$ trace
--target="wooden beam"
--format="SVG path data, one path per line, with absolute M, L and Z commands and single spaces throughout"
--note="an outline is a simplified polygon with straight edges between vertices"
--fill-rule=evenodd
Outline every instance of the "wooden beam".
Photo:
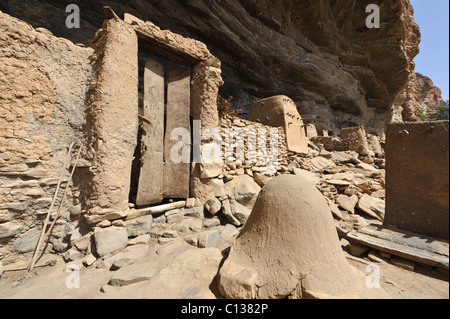
M 103 6 L 106 19 L 120 19 L 116 13 L 114 12 L 112 8 L 108 6 Z
M 147 33 L 143 31 L 136 27 L 135 30 L 138 37 L 140 41 L 139 42 L 140 47 L 145 48 L 159 55 L 166 57 L 174 62 L 184 65 L 194 65 L 198 64 L 203 61 L 196 57 L 186 53 L 171 45 L 164 42 L 161 42 L 156 39 L 152 37 Z
M 449 271 L 449 242 L 444 240 L 437 239 L 424 236 L 387 226 L 376 226 L 370 225 L 358 231 L 347 234 L 347 238 L 358 242 L 366 246 L 400 257 L 427 265 L 442 268 Z
M 140 217 L 148 215 L 161 214 L 171 210 L 183 208 L 186 206 L 186 201 L 179 201 L 181 202 L 176 202 L 168 204 L 161 205 L 147 208 L 131 210 L 131 211 L 126 218 L 127 221 L 130 220 Z

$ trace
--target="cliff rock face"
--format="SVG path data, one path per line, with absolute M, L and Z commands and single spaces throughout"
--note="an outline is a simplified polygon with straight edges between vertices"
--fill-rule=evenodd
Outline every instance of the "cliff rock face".
M 435 86 L 433 82 L 429 77 L 425 76 L 420 73 L 414 73 L 413 80 L 412 84 L 413 90 L 410 95 L 408 102 L 403 108 L 405 110 L 411 110 L 414 115 L 410 117 L 404 116 L 405 120 L 412 121 L 417 121 L 416 111 L 416 107 L 423 109 L 425 114 L 432 114 L 436 113 L 436 107 L 440 105 L 444 101 L 442 98 L 442 93 L 441 89 Z
M 66 29 L 65 22 L 67 15 L 64 8 L 73 1 L 28 0 L 26 6 L 19 0 L 3 0 L 1 10 L 27 21 L 36 27 L 49 28 L 55 35 L 65 37 L 73 41 L 88 44 L 104 20 L 103 5 L 110 5 L 120 17 L 126 12 L 182 35 L 197 39 L 207 44 L 212 53 L 222 61 L 224 84 L 220 93 L 224 97 L 233 96 L 234 107 L 242 109 L 245 117 L 256 100 L 275 95 L 287 95 L 295 101 L 300 113 L 307 123 L 315 123 L 318 129 L 332 131 L 344 126 L 364 125 L 370 131 L 382 131 L 388 114 L 404 105 L 409 106 L 410 92 L 414 91 L 414 58 L 417 54 L 420 40 L 420 31 L 413 18 L 413 9 L 408 0 L 375 0 L 371 2 L 380 6 L 381 28 L 369 30 L 366 26 L 366 2 L 354 0 L 293 0 L 276 2 L 268 0 L 167 0 L 93 1 L 81 0 L 75 2 L 80 6 L 81 29 Z M 406 119 L 411 115 L 408 107 L 404 113 Z

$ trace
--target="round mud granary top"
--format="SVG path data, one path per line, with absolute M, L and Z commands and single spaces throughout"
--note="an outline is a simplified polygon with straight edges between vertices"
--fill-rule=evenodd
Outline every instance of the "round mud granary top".
M 261 191 L 250 216 L 243 230 L 231 248 L 230 255 L 219 272 L 219 290 L 227 298 L 301 298 L 384 298 L 389 296 L 381 289 L 367 289 L 365 275 L 349 265 L 339 244 L 339 240 L 330 210 L 324 197 L 313 184 L 295 175 L 281 175 L 268 182 Z

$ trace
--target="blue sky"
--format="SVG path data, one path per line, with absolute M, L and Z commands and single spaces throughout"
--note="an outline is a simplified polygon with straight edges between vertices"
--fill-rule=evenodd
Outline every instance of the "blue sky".
M 449 4 L 450 0 L 410 0 L 415 12 L 414 17 L 421 29 L 422 39 L 420 46 L 421 53 L 415 58 L 416 66 L 416 71 L 425 75 L 431 78 L 436 86 L 441 88 L 444 100 L 449 100 Z

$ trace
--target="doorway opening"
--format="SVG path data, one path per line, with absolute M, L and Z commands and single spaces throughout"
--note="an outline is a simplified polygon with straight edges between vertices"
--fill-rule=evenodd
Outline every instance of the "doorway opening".
M 176 62 L 162 55 L 153 52 L 145 42 L 140 39 L 138 56 L 139 74 L 139 128 L 137 144 L 133 160 L 129 201 L 137 206 L 142 207 L 158 204 L 168 199 L 184 199 L 189 198 L 190 188 L 190 164 L 183 163 L 177 164 L 173 163 L 170 158 L 171 147 L 180 142 L 171 138 L 171 132 L 177 128 L 182 128 L 191 133 L 190 95 L 191 69 L 189 63 L 183 63 Z

